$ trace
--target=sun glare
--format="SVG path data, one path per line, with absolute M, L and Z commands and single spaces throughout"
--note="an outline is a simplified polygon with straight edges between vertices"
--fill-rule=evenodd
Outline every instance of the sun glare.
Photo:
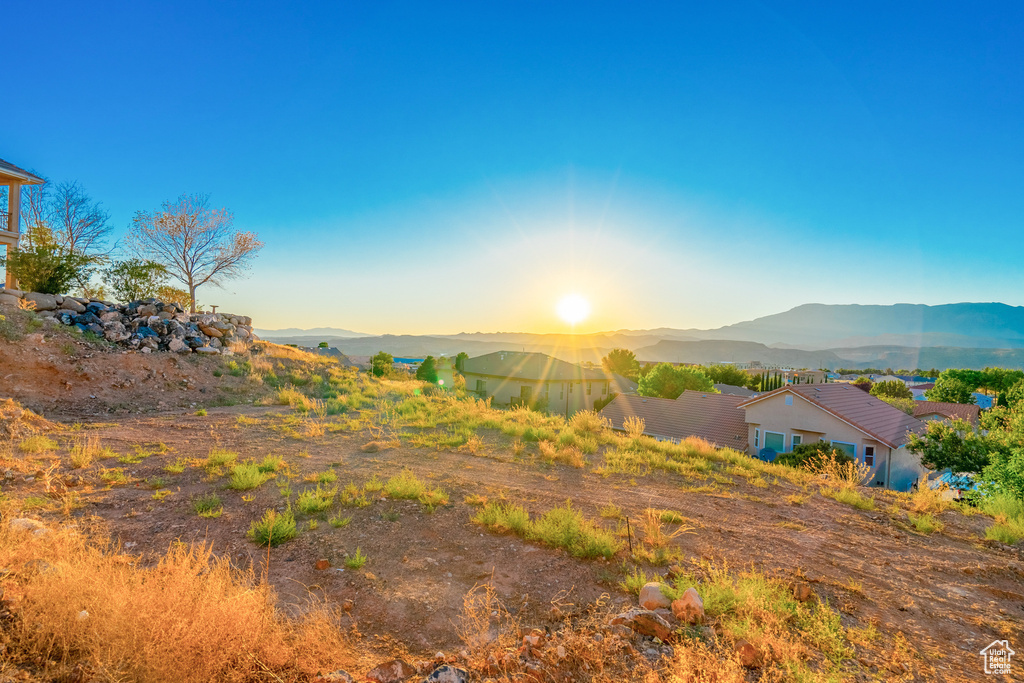
M 560 318 L 571 325 L 574 325 L 586 319 L 590 312 L 590 305 L 588 301 L 582 297 L 576 294 L 570 294 L 561 299 L 557 306 L 557 312 Z

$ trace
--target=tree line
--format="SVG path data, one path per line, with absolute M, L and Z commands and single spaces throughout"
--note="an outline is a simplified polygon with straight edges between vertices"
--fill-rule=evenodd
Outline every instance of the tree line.
M 6 257 L 0 256 L 0 265 L 9 270 L 24 290 L 55 294 L 77 293 L 85 297 L 116 300 L 123 303 L 154 297 L 181 305 L 195 313 L 197 289 L 205 285 L 222 286 L 228 280 L 242 276 L 263 246 L 254 232 L 236 230 L 232 212 L 211 207 L 208 194 L 185 194 L 153 211 L 137 211 L 123 243 L 110 245 L 114 227 L 107 212 L 77 181 L 48 182 L 22 188 L 22 219 L 25 226 L 18 248 L 11 249 Z

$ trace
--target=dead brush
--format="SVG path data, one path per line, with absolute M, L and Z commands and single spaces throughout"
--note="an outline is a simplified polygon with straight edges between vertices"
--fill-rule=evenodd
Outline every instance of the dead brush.
M 950 508 L 953 504 L 951 498 L 948 485 L 944 483 L 936 488 L 932 488 L 923 482 L 914 492 L 909 495 L 909 508 L 911 512 L 927 514 L 938 514 Z
M 72 468 L 76 469 L 80 469 L 88 466 L 95 460 L 103 455 L 104 451 L 100 444 L 100 438 L 94 435 L 90 435 L 82 439 L 77 440 L 73 445 L 69 453 L 69 462 Z
M 666 548 L 671 541 L 681 535 L 689 533 L 695 533 L 695 528 L 684 522 L 680 522 L 675 530 L 667 533 L 663 527 L 663 521 L 664 511 L 648 507 L 640 516 L 640 528 L 643 533 L 643 543 L 653 549 Z
M 623 423 L 623 429 L 630 438 L 637 439 L 643 435 L 646 427 L 644 419 L 636 416 L 626 417 Z
M 559 448 L 554 442 L 546 440 L 538 441 L 538 448 L 541 456 L 547 463 L 559 463 L 569 465 L 573 467 L 580 468 L 584 467 L 586 462 L 580 449 L 575 446 L 571 446 Z
M 482 438 L 475 434 L 474 433 L 460 448 L 460 450 L 467 452 L 475 456 L 482 455 L 484 446 L 484 443 Z
M 808 469 L 824 483 L 835 489 L 851 490 L 866 483 L 871 473 L 871 468 L 865 464 L 850 460 L 843 462 L 836 458 L 835 451 L 809 462 Z
M 313 604 L 308 616 L 292 621 L 274 609 L 275 594 L 268 585 L 258 583 L 252 571 L 242 572 L 212 555 L 210 547 L 176 543 L 153 565 L 141 566 L 109 545 L 95 543 L 71 528 L 52 528 L 42 536 L 9 530 L 6 524 L 0 527 L 0 565 L 11 570 L 0 582 L 9 598 L 17 597 L 12 620 L 5 627 L 6 655 L 16 661 L 88 662 L 103 680 L 200 683 L 208 681 L 281 680 L 308 680 L 319 672 L 355 664 L 357 653 L 344 636 L 337 616 L 321 605 Z M 59 570 L 42 572 L 30 568 L 42 562 Z

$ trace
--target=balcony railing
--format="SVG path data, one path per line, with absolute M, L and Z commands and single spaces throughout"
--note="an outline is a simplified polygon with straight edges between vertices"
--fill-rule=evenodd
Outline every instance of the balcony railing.
M 8 226 L 10 222 L 9 218 L 10 214 L 7 212 L 0 212 L 0 231 L 5 231 L 9 230 Z

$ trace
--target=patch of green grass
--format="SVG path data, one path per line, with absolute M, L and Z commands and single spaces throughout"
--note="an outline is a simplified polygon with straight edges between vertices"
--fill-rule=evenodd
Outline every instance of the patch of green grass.
M 551 546 L 564 549 L 574 556 L 585 558 L 603 557 L 609 559 L 622 547 L 614 535 L 586 519 L 567 502 L 564 506 L 550 509 L 533 521 L 525 509 L 515 504 L 489 503 L 472 518 L 475 522 L 495 531 L 509 531 L 529 540 L 536 540 Z
M 339 497 L 339 502 L 342 506 L 351 507 L 366 507 L 371 505 L 371 501 L 367 498 L 365 493 L 353 483 L 349 483 L 343 489 Z
M 206 409 L 205 408 L 201 408 L 197 410 L 193 413 L 197 416 L 204 417 L 208 414 Z
M 330 489 L 325 489 L 319 483 L 315 489 L 306 489 L 299 494 L 296 504 L 300 512 L 307 515 L 319 513 L 328 509 L 332 503 L 338 491 L 337 486 Z
M 672 524 L 679 524 L 685 522 L 686 518 L 678 512 L 670 510 L 660 510 L 658 513 L 658 517 L 661 523 Z
M 344 563 L 345 567 L 351 570 L 356 570 L 361 568 L 366 564 L 368 557 L 362 553 L 361 549 L 357 547 L 356 552 L 352 555 L 344 559 Z
M 944 527 L 943 523 L 930 514 L 924 513 L 917 515 L 911 513 L 907 516 L 918 532 L 926 534 L 930 534 L 936 531 L 941 531 Z
M 210 452 L 205 462 L 206 469 L 217 469 L 222 467 L 234 465 L 237 461 L 238 457 L 237 453 L 218 448 L 214 448 Z
M 365 483 L 363 487 L 364 492 L 375 493 L 382 491 L 384 487 L 384 483 L 380 481 L 376 473 L 372 478 Z
M 331 526 L 335 528 L 342 528 L 348 525 L 352 521 L 352 517 L 344 517 L 339 513 L 328 520 Z
M 602 518 L 611 519 L 621 519 L 623 516 L 623 510 L 618 506 L 613 503 L 610 503 L 600 508 L 599 513 Z
M 126 485 L 130 479 L 121 468 L 111 468 L 109 469 L 104 469 L 100 471 L 100 479 L 108 486 L 115 486 Z
M 297 534 L 296 523 L 293 514 L 289 506 L 282 514 L 273 509 L 268 509 L 261 520 L 252 522 L 247 535 L 250 540 L 261 546 L 276 546 L 294 538 Z
M 639 595 L 641 589 L 646 584 L 657 579 L 657 575 L 649 576 L 643 568 L 639 567 L 635 567 L 630 569 L 626 569 L 623 580 L 619 585 L 624 591 L 635 595 Z
M 166 465 L 163 469 L 167 472 L 173 474 L 182 474 L 188 466 L 189 462 L 188 459 L 180 458 L 173 463 Z
M 232 467 L 231 474 L 231 481 L 228 487 L 234 490 L 249 490 L 257 488 L 275 475 L 263 471 L 257 463 L 251 462 L 246 462 Z
M 268 454 L 258 465 L 259 471 L 266 473 L 274 473 L 282 469 L 286 465 L 282 457 Z
M 426 490 L 425 484 L 417 478 L 411 470 L 406 469 L 399 474 L 389 479 L 384 486 L 384 492 L 389 498 L 396 499 L 418 499 Z
M 48 437 L 39 435 L 26 438 L 19 443 L 19 448 L 23 453 L 36 454 L 53 451 L 57 448 L 57 443 Z
M 197 515 L 206 518 L 217 518 L 222 514 L 223 508 L 221 500 L 216 493 L 209 493 L 193 500 L 193 508 Z
M 855 489 L 845 488 L 834 489 L 832 488 L 822 488 L 821 493 L 825 496 L 832 498 L 837 501 L 854 507 L 861 510 L 871 510 L 875 509 L 875 499 L 864 495 Z
M 337 480 L 337 474 L 332 470 L 326 470 L 326 471 L 315 473 L 306 477 L 307 481 L 323 484 L 331 483 Z

